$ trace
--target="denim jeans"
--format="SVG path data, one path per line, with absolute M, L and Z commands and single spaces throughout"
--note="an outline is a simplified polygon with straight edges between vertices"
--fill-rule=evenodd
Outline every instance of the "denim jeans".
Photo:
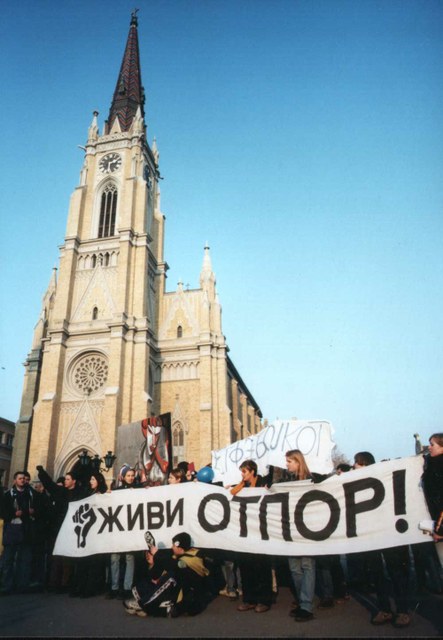
M 313 603 L 315 587 L 315 558 L 311 557 L 289 557 L 288 561 L 292 579 L 295 587 L 300 608 L 311 613 L 313 612 Z
M 2 591 L 9 592 L 14 590 L 22 591 L 28 588 L 30 583 L 32 554 L 31 545 L 24 542 L 19 544 L 8 544 L 4 546 L 3 557 L 3 564 Z
M 134 561 L 135 563 L 134 555 L 129 553 L 123 554 L 113 553 L 111 556 L 111 588 L 113 591 L 119 589 L 120 575 L 120 556 L 125 555 L 126 565 L 123 587 L 125 591 L 130 591 L 133 585 L 134 569 Z

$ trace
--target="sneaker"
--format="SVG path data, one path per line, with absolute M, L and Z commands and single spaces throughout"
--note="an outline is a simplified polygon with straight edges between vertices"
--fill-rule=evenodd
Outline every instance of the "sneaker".
M 228 597 L 229 598 L 234 600 L 235 599 L 238 597 L 236 592 L 234 591 L 232 591 L 228 590 L 225 586 L 225 588 L 219 591 L 219 595 Z
M 401 614 L 397 614 L 393 623 L 393 626 L 397 628 L 401 628 L 409 626 L 411 622 L 411 617 L 406 613 L 399 613 Z
M 127 599 L 123 601 L 123 605 L 127 613 L 131 615 L 135 615 L 142 611 L 143 611 L 139 604 L 135 598 L 130 598 L 132 599 Z
M 295 621 L 300 622 L 305 622 L 310 620 L 314 618 L 313 614 L 310 612 L 306 610 L 300 608 L 297 612 L 295 616 Z
M 382 625 L 391 622 L 393 619 L 393 615 L 389 612 L 380 611 L 372 618 L 371 623 L 375 625 Z

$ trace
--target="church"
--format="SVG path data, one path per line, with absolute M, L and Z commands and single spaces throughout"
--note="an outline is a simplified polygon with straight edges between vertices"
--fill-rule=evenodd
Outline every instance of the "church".
M 71 197 L 64 242 L 60 249 L 59 270 L 53 270 L 26 361 L 22 402 L 15 432 L 12 471 L 28 468 L 33 476 L 36 465 L 42 464 L 54 477 L 65 473 L 77 462 L 82 450 L 101 457 L 109 450 L 115 451 L 119 426 L 170 412 L 173 462 L 192 460 L 198 468 L 211 461 L 211 452 L 261 430 L 261 411 L 228 355 L 228 347 L 222 331 L 221 312 L 209 247 L 204 247 L 198 289 L 185 290 L 180 282 L 175 291 L 166 291 L 167 265 L 164 255 L 165 217 L 161 210 L 159 180 L 159 153 L 156 143 L 148 144 L 140 66 L 137 17 L 134 12 L 108 117 L 101 132 L 96 111 L 89 127 L 79 182 Z

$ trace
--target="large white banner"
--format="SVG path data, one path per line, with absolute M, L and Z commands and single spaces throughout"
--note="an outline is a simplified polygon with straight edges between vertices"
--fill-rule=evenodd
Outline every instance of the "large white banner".
M 222 449 L 212 452 L 212 466 L 215 475 L 214 480 L 221 481 L 226 485 L 238 483 L 242 478 L 238 467 L 244 460 L 252 459 L 258 464 L 258 473 L 265 476 L 270 465 L 286 468 L 285 454 L 288 450 L 299 449 L 304 455 L 310 470 L 322 474 L 328 474 L 333 470 L 332 451 L 335 445 L 332 439 L 333 428 L 330 422 L 317 420 L 277 420 L 263 429 L 257 434 L 236 442 Z
M 144 532 L 148 530 L 153 534 L 159 547 L 170 547 L 172 536 L 186 530 L 197 547 L 288 556 L 350 553 L 426 541 L 430 539 L 419 530 L 419 522 L 429 518 L 420 481 L 423 464 L 422 457 L 411 457 L 384 462 L 327 479 L 318 485 L 308 481 L 277 484 L 269 489 L 245 489 L 235 496 L 223 488 L 199 482 L 142 489 L 122 490 L 71 503 L 54 548 L 55 555 L 80 556 L 103 553 L 145 550 Z

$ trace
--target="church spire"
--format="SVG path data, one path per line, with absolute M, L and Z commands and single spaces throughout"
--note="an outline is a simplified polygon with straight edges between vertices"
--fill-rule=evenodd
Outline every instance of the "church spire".
M 128 131 L 130 128 L 139 108 L 143 119 L 144 115 L 144 106 L 145 98 L 144 91 L 141 81 L 141 75 L 139 55 L 138 34 L 137 28 L 138 24 L 138 20 L 136 14 L 138 10 L 134 10 L 131 16 L 131 20 L 129 32 L 125 50 L 110 110 L 106 128 L 106 134 L 111 131 L 116 119 L 118 119 L 121 131 Z

